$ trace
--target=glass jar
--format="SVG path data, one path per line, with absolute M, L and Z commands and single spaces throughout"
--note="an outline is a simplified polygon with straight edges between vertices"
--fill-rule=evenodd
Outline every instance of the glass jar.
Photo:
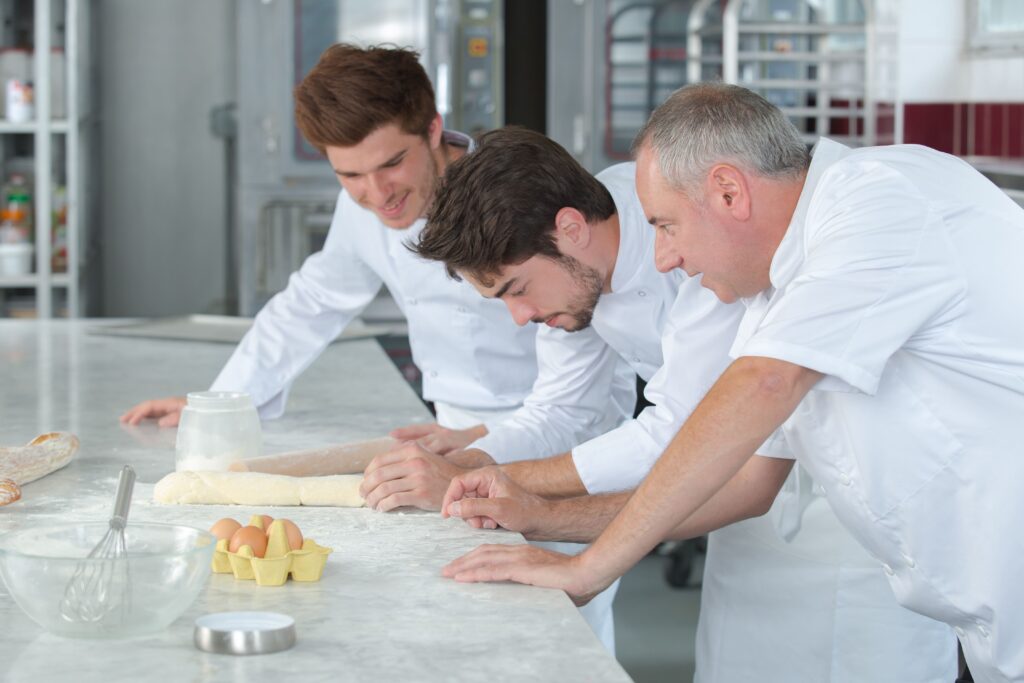
M 205 391 L 188 393 L 186 406 L 182 411 L 177 434 L 176 447 L 176 470 L 207 471 L 224 471 L 236 461 L 259 456 L 261 452 L 261 433 L 259 417 L 249 394 L 240 392 Z

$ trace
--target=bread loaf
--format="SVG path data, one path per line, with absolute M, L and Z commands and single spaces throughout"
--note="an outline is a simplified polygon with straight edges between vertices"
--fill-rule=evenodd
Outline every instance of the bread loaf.
M 19 500 L 21 496 L 21 492 L 19 486 L 13 481 L 9 479 L 0 479 L 0 506 L 4 506 Z

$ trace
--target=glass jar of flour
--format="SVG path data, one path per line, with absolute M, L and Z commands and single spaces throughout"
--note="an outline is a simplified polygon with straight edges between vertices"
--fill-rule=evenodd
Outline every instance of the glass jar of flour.
M 188 393 L 186 406 L 182 411 L 177 434 L 176 449 L 176 471 L 225 471 L 236 461 L 259 456 L 261 452 L 261 433 L 259 417 L 249 394 L 240 392 L 205 391 Z

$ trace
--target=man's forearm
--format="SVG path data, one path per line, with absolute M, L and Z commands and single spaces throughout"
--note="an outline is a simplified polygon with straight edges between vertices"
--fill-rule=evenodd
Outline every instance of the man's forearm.
M 523 460 L 502 465 L 501 469 L 520 486 L 537 495 L 548 497 L 565 497 L 586 495 L 587 491 L 576 469 L 570 453 L 535 460 Z
M 549 500 L 542 516 L 536 520 L 536 529 L 526 534 L 528 540 L 589 543 L 599 536 L 621 510 L 633 491 L 622 492 L 592 496 L 588 495 L 553 500 Z
M 621 575 L 659 541 L 668 536 L 677 525 L 686 520 L 731 479 L 774 430 L 787 418 L 805 394 L 820 378 L 819 374 L 791 364 L 764 358 L 743 358 L 730 365 L 680 430 L 637 491 L 590 549 L 580 556 L 581 565 L 594 581 L 604 582 Z
M 771 506 L 778 491 L 792 467 L 794 461 L 762 457 L 755 457 L 750 459 L 736 475 L 709 500 L 684 521 L 673 528 L 666 538 L 677 539 L 694 538 L 739 521 L 765 514 Z M 549 501 L 544 512 L 536 522 L 536 530 L 526 534 L 530 540 L 559 541 L 588 543 L 597 538 L 619 513 L 633 492 L 627 491 L 618 493 L 575 497 Z

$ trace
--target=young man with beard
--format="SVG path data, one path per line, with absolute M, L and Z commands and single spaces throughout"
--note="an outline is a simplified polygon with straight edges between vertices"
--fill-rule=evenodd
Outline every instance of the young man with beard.
M 507 128 L 483 135 L 477 152 L 451 165 L 416 249 L 421 255 L 444 262 L 451 275 L 468 280 L 486 298 L 503 300 L 518 324 L 539 320 L 574 331 L 589 325 L 646 380 L 651 407 L 635 419 L 556 458 L 518 462 L 457 477 L 449 500 L 473 493 L 447 509 L 479 526 L 499 524 L 537 538 L 586 541 L 594 538 L 628 499 L 629 493 L 609 493 L 635 487 L 729 362 L 728 351 L 746 309 L 723 304 L 670 262 L 660 258 L 655 268 L 656 233 L 649 226 L 635 192 L 633 164 L 619 165 L 592 177 L 561 148 L 537 133 Z M 728 495 L 713 499 L 664 536 L 687 537 L 711 530 L 698 635 L 697 680 L 729 683 L 751 681 L 808 682 L 860 680 L 949 681 L 955 671 L 953 637 L 947 627 L 901 609 L 889 593 L 883 571 L 842 528 L 803 470 L 793 470 L 784 441 L 769 438 L 724 488 Z M 386 486 L 385 467 L 369 472 L 364 487 Z M 787 474 L 785 495 L 772 504 Z M 766 516 L 725 526 L 770 511 Z
M 656 111 L 638 138 L 637 185 L 640 199 L 659 236 L 659 259 L 696 275 L 724 301 L 740 300 L 747 311 L 731 351 L 735 359 L 677 434 L 642 485 L 587 552 L 575 558 L 485 547 L 453 563 L 445 571 L 461 580 L 512 580 L 565 589 L 579 602 L 632 565 L 670 529 L 719 494 L 759 441 L 779 429 L 801 464 L 812 473 L 840 520 L 883 569 L 895 598 L 908 609 L 949 625 L 956 632 L 975 681 L 1024 681 L 1024 590 L 1024 538 L 1021 534 L 1024 422 L 1024 277 L 1024 210 L 963 160 L 916 145 L 852 149 L 826 139 L 819 140 L 809 164 L 776 164 L 802 145 L 784 114 L 756 94 L 735 86 L 700 84 L 680 90 Z
M 469 136 L 443 129 L 431 84 L 413 51 L 384 48 L 360 48 L 339 43 L 326 50 L 316 66 L 295 89 L 295 118 L 301 133 L 327 158 L 342 187 L 324 249 L 309 257 L 283 290 L 268 303 L 210 388 L 249 392 L 264 419 L 282 415 L 291 383 L 386 285 L 408 321 L 412 357 L 423 374 L 423 398 L 434 402 L 439 423 L 426 431 L 414 427 L 392 433 L 398 438 L 422 438 L 433 448 L 455 437 L 461 446 L 484 434 L 520 433 L 500 425 L 530 400 L 531 417 L 548 453 L 563 451 L 581 437 L 601 433 L 629 415 L 635 402 L 634 378 L 595 334 L 576 336 L 553 329 L 519 328 L 510 321 L 500 302 L 481 300 L 470 285 L 449 280 L 442 265 L 418 258 L 406 246 L 420 233 L 440 175 L 474 146 Z M 145 418 L 157 418 L 165 425 L 176 424 L 185 399 L 178 397 L 139 404 L 121 418 L 132 425 Z M 582 612 L 607 647 L 615 652 L 611 611 L 614 588 Z M 414 502 L 398 490 L 378 509 L 388 509 Z

